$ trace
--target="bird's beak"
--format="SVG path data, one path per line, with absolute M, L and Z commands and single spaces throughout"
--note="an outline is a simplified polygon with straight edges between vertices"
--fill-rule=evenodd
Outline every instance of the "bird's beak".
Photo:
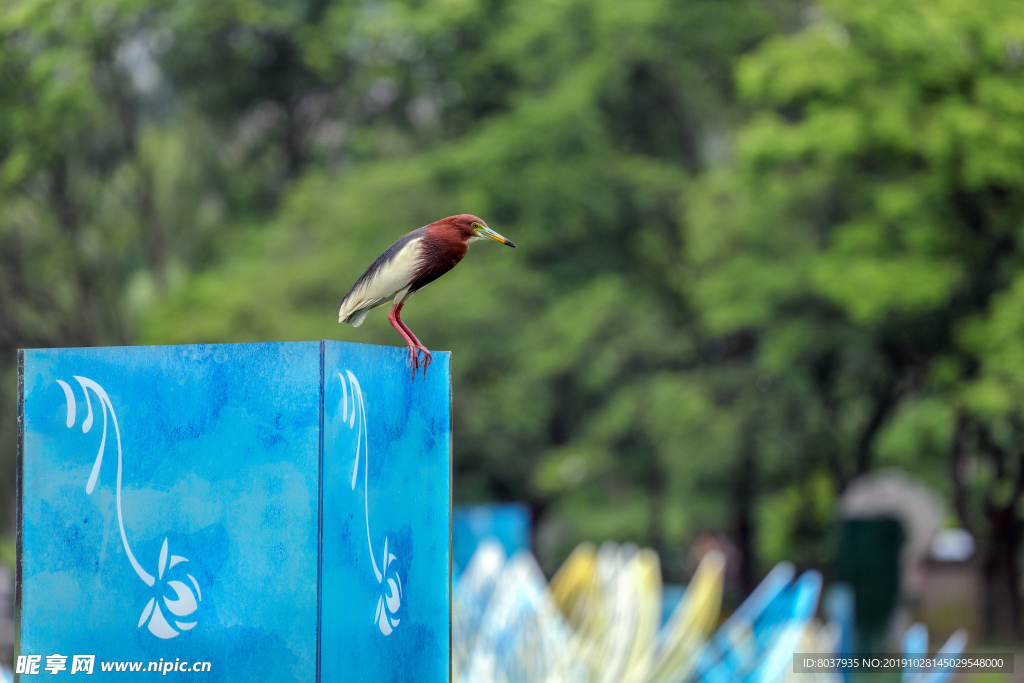
M 487 238 L 516 249 L 516 245 L 512 242 L 488 227 L 484 226 L 477 230 L 479 236 Z

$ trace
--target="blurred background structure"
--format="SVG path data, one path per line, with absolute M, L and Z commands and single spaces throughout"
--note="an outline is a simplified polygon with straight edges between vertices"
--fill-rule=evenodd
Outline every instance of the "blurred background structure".
M 335 323 L 334 307 L 360 269 L 403 232 L 453 213 L 474 212 L 521 247 L 512 255 L 484 249 L 419 297 L 407 320 L 439 349 L 453 350 L 456 501 L 524 503 L 532 523 L 532 549 L 549 577 L 581 540 L 633 542 L 656 550 L 665 583 L 686 583 L 697 565 L 691 546 L 712 541 L 726 550 L 725 604 L 735 606 L 779 560 L 824 571 L 825 584 L 853 569 L 837 561 L 859 533 L 839 509 L 851 485 L 882 468 L 898 470 L 937 496 L 933 538 L 918 538 L 899 522 L 894 553 L 913 537 L 918 593 L 892 597 L 943 638 L 968 619 L 981 642 L 1021 642 L 1021 541 L 1024 500 L 1024 17 L 1019 0 L 430 0 L 221 0 L 6 0 L 0 7 L 0 465 L 5 561 L 13 557 L 17 347 L 331 339 L 394 344 L 385 316 L 372 317 L 358 330 Z

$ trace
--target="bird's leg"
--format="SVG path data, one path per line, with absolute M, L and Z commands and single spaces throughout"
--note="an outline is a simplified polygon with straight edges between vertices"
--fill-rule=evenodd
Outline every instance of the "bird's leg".
M 412 373 L 412 378 L 414 381 L 416 372 L 419 366 L 418 353 L 417 349 L 420 345 L 418 342 L 401 320 L 399 314 L 402 304 L 394 304 L 387 318 L 391 324 L 402 336 L 409 348 L 410 356 L 410 366 Z
M 414 344 L 416 351 L 422 351 L 424 354 L 423 364 L 424 380 L 426 375 L 426 371 L 432 360 L 432 355 L 428 349 L 422 344 L 408 326 L 400 319 L 400 311 L 404 303 L 398 305 L 394 311 L 397 322 L 401 325 L 405 332 Z M 415 375 L 415 367 L 412 374 Z

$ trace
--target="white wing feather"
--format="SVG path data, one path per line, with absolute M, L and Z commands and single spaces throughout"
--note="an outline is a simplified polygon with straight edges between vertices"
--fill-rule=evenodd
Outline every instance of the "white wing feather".
M 408 296 L 408 288 L 419 265 L 422 251 L 421 238 L 417 238 L 404 245 L 390 261 L 382 265 L 373 277 L 359 284 L 347 297 L 339 312 L 339 322 L 349 322 L 358 328 L 370 309 L 383 305 L 397 298 L 401 301 Z

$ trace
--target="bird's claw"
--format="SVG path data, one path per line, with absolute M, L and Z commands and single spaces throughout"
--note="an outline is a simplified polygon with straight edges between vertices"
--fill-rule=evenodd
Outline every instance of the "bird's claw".
M 414 379 L 419 366 L 418 351 L 414 347 L 410 346 L 409 349 L 410 358 L 409 363 L 409 367 L 411 371 L 412 381 L 416 380 Z
M 429 350 L 424 347 L 420 346 L 418 350 L 422 350 L 424 354 L 423 365 L 423 378 L 425 381 L 427 368 L 428 368 L 432 361 L 432 355 Z
M 429 350 L 421 345 L 416 347 L 409 346 L 410 358 L 411 379 L 414 383 L 416 374 L 420 366 L 419 353 L 421 351 L 425 354 L 422 363 L 424 381 L 426 377 L 426 371 L 432 361 L 432 355 Z

